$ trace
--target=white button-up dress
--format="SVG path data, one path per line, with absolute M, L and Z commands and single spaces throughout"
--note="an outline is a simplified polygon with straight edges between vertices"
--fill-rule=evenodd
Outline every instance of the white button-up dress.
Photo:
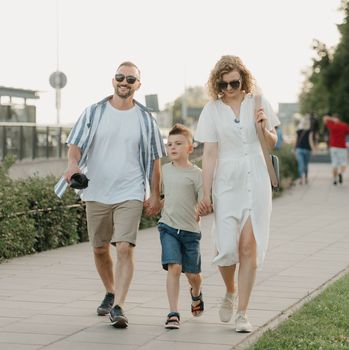
M 242 102 L 240 110 L 240 118 L 236 119 L 233 110 L 219 99 L 206 104 L 200 116 L 195 135 L 195 139 L 200 142 L 218 142 L 218 158 L 214 176 L 212 192 L 215 221 L 213 232 L 215 244 L 215 255 L 213 259 L 213 263 L 220 266 L 229 266 L 239 262 L 238 245 L 240 234 L 245 223 L 250 215 L 257 246 L 257 263 L 260 268 L 263 262 L 268 244 L 271 211 L 272 207 L 272 194 L 270 181 L 262 150 L 256 132 L 254 120 L 255 101 L 252 95 L 247 94 Z M 268 101 L 262 98 L 262 105 L 268 118 L 267 125 L 269 130 L 280 124 Z

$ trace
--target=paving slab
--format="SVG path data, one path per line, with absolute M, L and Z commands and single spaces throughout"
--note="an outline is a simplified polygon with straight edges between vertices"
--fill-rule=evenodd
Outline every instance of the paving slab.
M 107 317 L 98 317 L 95 310 L 104 295 L 103 287 L 96 272 L 89 243 L 84 243 L 11 260 L 0 265 L 0 350 L 28 350 L 45 349 L 49 350 L 110 349 L 112 343 L 119 350 L 153 350 L 162 349 L 175 350 L 179 349 L 214 350 L 243 349 L 270 325 L 275 323 L 284 314 L 306 299 L 349 267 L 349 223 L 348 219 L 349 199 L 349 178 L 340 186 L 332 186 L 331 171 L 329 164 L 310 164 L 310 184 L 293 187 L 274 200 L 269 248 L 263 269 L 258 272 L 255 287 L 250 300 L 249 317 L 254 327 L 252 335 L 234 333 L 232 322 L 226 324 L 219 321 L 218 308 L 224 293 L 223 283 L 216 267 L 212 266 L 211 261 L 214 252 L 211 235 L 212 215 L 202 219 L 202 245 L 203 291 L 206 308 L 205 313 L 196 319 L 190 313 L 190 297 L 186 278 L 182 275 L 180 295 L 181 329 L 176 331 L 165 330 L 163 324 L 169 308 L 165 289 L 166 275 L 160 264 L 161 253 L 158 231 L 154 228 L 140 231 L 135 255 L 136 270 L 125 308 L 130 324 L 128 328 L 123 330 L 113 328 Z

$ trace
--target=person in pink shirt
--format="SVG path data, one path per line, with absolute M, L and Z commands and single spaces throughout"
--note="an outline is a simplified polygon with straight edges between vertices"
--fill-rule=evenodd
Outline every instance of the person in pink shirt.
M 343 175 L 345 171 L 348 160 L 348 153 L 346 145 L 346 135 L 349 134 L 349 125 L 343 122 L 341 117 L 338 113 L 334 113 L 332 117 L 326 114 L 323 119 L 324 125 L 328 128 L 329 132 L 329 141 L 331 161 L 333 170 L 333 184 L 337 186 L 337 179 L 340 184 L 343 183 Z

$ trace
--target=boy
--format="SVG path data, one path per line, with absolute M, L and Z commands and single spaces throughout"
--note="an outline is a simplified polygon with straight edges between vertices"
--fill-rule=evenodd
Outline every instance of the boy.
M 191 310 L 193 316 L 200 316 L 204 310 L 204 304 L 201 291 L 201 284 L 202 280 L 201 271 L 200 241 L 201 235 L 199 224 L 199 218 L 195 213 L 197 203 L 202 197 L 202 184 L 201 169 L 189 162 L 189 155 L 193 150 L 193 138 L 189 129 L 180 124 L 175 124 L 169 133 L 167 145 L 169 157 L 171 161 L 162 167 L 164 196 L 163 207 L 158 226 L 162 249 L 162 267 L 168 271 L 166 284 L 170 310 L 165 323 L 165 329 L 178 329 L 180 325 L 180 315 L 178 311 L 179 288 L 181 272 L 185 273 L 191 287 L 190 292 L 192 301 Z

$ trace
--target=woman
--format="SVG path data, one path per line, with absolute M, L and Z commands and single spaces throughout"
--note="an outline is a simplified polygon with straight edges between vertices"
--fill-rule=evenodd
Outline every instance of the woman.
M 198 215 L 204 215 L 211 211 L 211 188 L 215 220 L 215 237 L 216 255 L 212 262 L 218 266 L 226 288 L 226 293 L 219 311 L 221 322 L 229 322 L 233 313 L 233 305 L 236 292 L 234 277 L 237 263 L 239 263 L 238 282 L 238 305 L 235 326 L 236 332 L 252 332 L 252 327 L 247 318 L 246 311 L 255 278 L 257 266 L 262 265 L 267 247 L 272 198 L 271 185 L 261 147 L 256 132 L 255 123 L 261 123 L 268 145 L 273 148 L 277 140 L 275 126 L 280 123 L 268 102 L 262 97 L 262 107 L 255 111 L 254 82 L 252 75 L 238 56 L 223 56 L 216 64 L 209 77 L 208 88 L 212 100 L 206 104 L 200 116 L 195 136 L 196 140 L 204 143 L 203 164 L 203 176 L 204 196 L 198 207 Z
M 298 168 L 299 185 L 303 185 L 303 179 L 306 185 L 308 182 L 308 164 L 310 159 L 311 151 L 315 151 L 314 137 L 313 132 L 311 129 L 311 125 L 309 117 L 306 117 L 300 121 L 297 132 L 296 147 L 296 156 Z

